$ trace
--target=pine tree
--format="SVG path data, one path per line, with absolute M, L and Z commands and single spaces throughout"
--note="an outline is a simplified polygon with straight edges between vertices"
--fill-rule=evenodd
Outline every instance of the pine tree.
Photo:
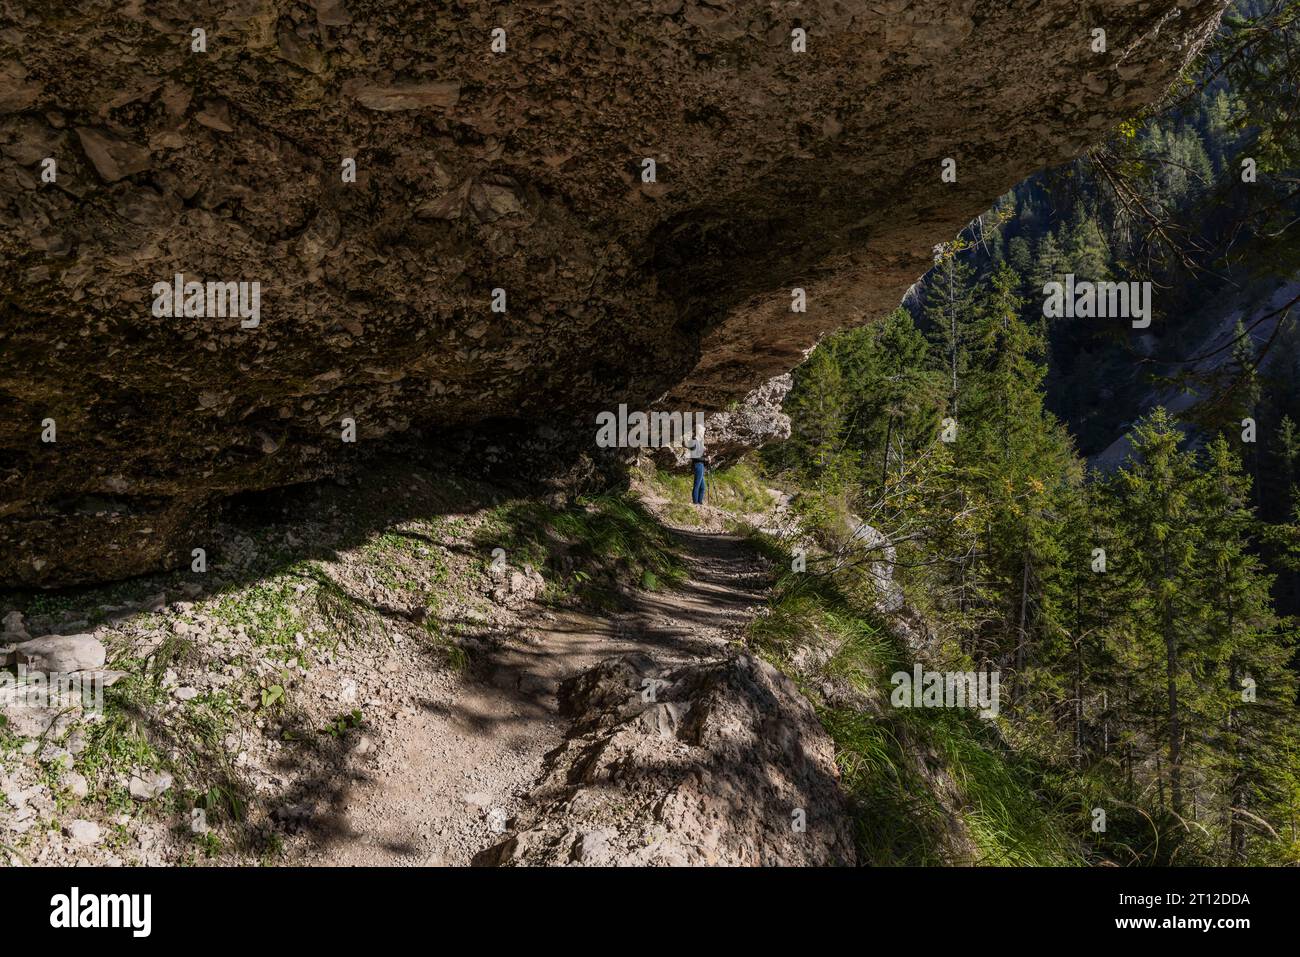
M 1216 698 L 1220 708 L 1211 716 L 1220 733 L 1210 738 L 1225 822 L 1227 856 L 1234 864 L 1247 862 L 1249 837 L 1261 812 L 1270 813 L 1287 790 L 1287 757 L 1290 713 L 1295 694 L 1294 676 L 1286 666 L 1295 648 L 1292 634 L 1281 626 L 1272 609 L 1270 590 L 1273 581 L 1252 549 L 1252 532 L 1257 523 L 1251 505 L 1250 481 L 1226 439 L 1219 435 L 1208 448 L 1204 473 L 1197 485 L 1196 503 L 1204 532 L 1197 563 L 1197 581 L 1205 634 L 1204 653 L 1218 665 L 1224 689 Z
M 1007 244 L 1008 253 L 1007 258 L 1008 264 L 1022 276 L 1026 275 L 1033 266 L 1032 252 L 1028 242 L 1023 236 L 1014 236 Z
M 959 239 L 943 247 L 934 267 L 928 275 L 924 310 L 931 327 L 930 335 L 938 367 L 945 372 L 948 382 L 948 413 L 956 418 L 960 412 L 960 398 L 969 363 L 969 346 L 974 317 L 975 290 L 973 268 L 962 258 L 968 247 Z
M 1230 419 L 1226 427 L 1229 435 L 1239 436 L 1247 418 L 1257 420 L 1261 392 L 1253 339 L 1239 318 L 1234 329 L 1235 341 L 1230 362 L 1231 388 L 1231 398 Z M 1258 447 L 1257 442 L 1248 445 L 1247 466 L 1254 479 L 1254 487 L 1258 487 L 1260 478 Z M 1258 425 L 1256 421 L 1256 433 L 1258 436 Z
M 782 447 L 783 464 L 809 477 L 816 477 L 829 468 L 840 450 L 848 399 L 845 392 L 840 367 L 829 350 L 817 348 L 813 351 L 808 360 L 795 370 L 795 381 L 785 408 L 792 420 L 792 439 Z
M 1192 679 L 1201 663 L 1192 622 L 1196 609 L 1193 569 L 1204 531 L 1197 525 L 1192 494 L 1197 473 L 1194 455 L 1181 449 L 1182 433 L 1163 408 L 1158 408 L 1133 428 L 1133 456 L 1117 477 L 1126 547 L 1117 561 L 1134 584 L 1143 583 L 1134 607 L 1136 652 L 1143 672 L 1140 690 L 1154 722 L 1152 737 L 1165 743 L 1167 763 L 1156 776 L 1162 795 L 1167 782 L 1166 807 L 1181 821 L 1186 811 L 1185 763 L 1188 759 L 1188 732 L 1203 697 Z
M 877 425 L 874 448 L 878 448 L 882 489 L 888 473 L 902 474 L 910 455 L 933 440 L 937 421 L 944 406 L 944 377 L 926 368 L 928 345 L 907 311 L 899 307 L 873 330 L 879 358 L 879 381 L 868 384 L 868 389 L 880 398 L 880 415 L 884 422 L 883 435 Z
M 1085 212 L 1082 207 L 1076 207 L 1075 213 L 1066 235 L 1064 252 L 1071 270 L 1079 280 L 1102 281 L 1110 278 L 1111 272 L 1110 268 L 1111 254 L 1105 238 L 1095 218 Z
M 1044 233 L 1037 245 L 1034 270 L 1031 277 L 1031 286 L 1040 296 L 1045 285 L 1050 282 L 1062 281 L 1064 275 L 1071 270 L 1068 258 L 1053 232 L 1049 231 Z
M 1046 369 L 1034 359 L 1042 352 L 1042 342 L 1020 318 L 1019 278 L 1006 262 L 995 270 L 988 292 L 982 299 L 972 352 L 974 358 L 960 459 L 968 488 L 984 503 L 986 528 L 978 578 L 983 596 L 992 605 L 988 623 L 997 629 L 983 644 L 1011 666 L 1013 700 L 1026 684 L 1025 678 L 1040 635 L 1051 631 L 1056 610 L 1048 599 L 1050 582 L 1065 559 L 1052 520 L 1067 489 L 1078 484 L 1079 471 L 1068 436 L 1044 406 L 1041 388 Z

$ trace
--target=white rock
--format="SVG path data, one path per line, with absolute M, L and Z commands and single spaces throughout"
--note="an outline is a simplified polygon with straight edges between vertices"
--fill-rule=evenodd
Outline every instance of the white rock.
M 599 829 L 583 833 L 580 839 L 574 845 L 571 852 L 573 860 L 588 864 L 602 863 L 608 860 L 610 856 L 610 840 L 617 835 L 617 831 L 610 829 Z
M 66 750 L 56 746 L 47 744 L 40 754 L 40 759 L 43 763 L 55 765 L 61 768 L 71 768 L 73 763 L 73 756 Z
M 104 669 L 106 670 L 95 670 L 84 672 L 82 678 L 98 681 L 105 687 L 111 686 L 124 678 L 130 676 L 128 672 Z
M 106 650 L 101 642 L 89 634 L 49 635 L 24 642 L 18 645 L 15 652 L 18 663 L 26 665 L 29 670 L 48 673 L 57 672 L 64 674 L 103 668 L 106 660 Z
M 21 738 L 57 737 L 77 721 L 79 709 L 75 708 L 28 706 L 12 702 L 3 708 L 3 713 L 8 720 L 6 730 Z M 24 746 L 24 753 L 33 753 L 40 748 L 39 742 L 30 742 L 33 747 L 29 750 Z
M 100 840 L 100 828 L 98 824 L 90 821 L 78 819 L 67 824 L 64 829 L 66 834 L 76 843 L 82 845 L 94 845 Z
M 173 778 L 171 774 L 164 772 L 142 774 L 133 775 L 127 787 L 132 798 L 138 801 L 148 801 L 157 797 L 166 791 L 172 786 Z
M 82 774 L 74 771 L 66 774 L 63 780 L 64 785 L 68 791 L 75 799 L 80 800 L 86 798 L 89 793 L 89 788 L 87 780 Z

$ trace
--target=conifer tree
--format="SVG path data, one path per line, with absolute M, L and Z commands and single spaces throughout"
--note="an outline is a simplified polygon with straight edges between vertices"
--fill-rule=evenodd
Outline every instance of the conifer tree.
M 1261 812 L 1267 813 L 1287 791 L 1286 761 L 1288 714 L 1295 695 L 1294 676 L 1286 667 L 1294 648 L 1293 638 L 1274 616 L 1269 592 L 1273 580 L 1251 548 L 1256 519 L 1250 504 L 1250 482 L 1224 436 L 1218 436 L 1207 449 L 1204 473 L 1197 484 L 1196 504 L 1203 530 L 1195 574 L 1204 631 L 1203 654 L 1215 664 L 1224 690 L 1213 698 L 1220 704 L 1211 717 L 1219 733 L 1211 737 L 1213 768 L 1218 777 L 1226 834 L 1227 857 L 1234 863 L 1246 863 L 1249 837 Z
M 829 350 L 815 349 L 807 361 L 798 367 L 787 408 L 792 420 L 792 437 L 782 450 L 786 465 L 805 475 L 816 477 L 829 468 L 840 449 L 847 402 L 840 367 Z
M 931 327 L 930 337 L 933 344 L 937 367 L 944 371 L 948 384 L 948 413 L 954 417 L 960 415 L 960 398 L 969 363 L 969 350 L 975 303 L 974 271 L 963 256 L 968 247 L 959 239 L 942 247 L 927 285 L 924 310 Z
M 1133 428 L 1133 456 L 1117 475 L 1121 516 L 1126 539 L 1122 565 L 1133 584 L 1144 583 L 1134 604 L 1136 665 L 1141 669 L 1139 693 L 1146 699 L 1143 703 L 1153 721 L 1152 738 L 1165 742 L 1165 760 L 1157 779 L 1164 805 L 1180 820 L 1185 815 L 1187 795 L 1185 765 L 1196 713 L 1204 697 L 1194 678 L 1202 662 L 1193 623 L 1197 609 L 1194 570 L 1203 535 L 1192 498 L 1196 471 L 1195 456 L 1181 448 L 1183 434 L 1163 408 L 1158 408 Z

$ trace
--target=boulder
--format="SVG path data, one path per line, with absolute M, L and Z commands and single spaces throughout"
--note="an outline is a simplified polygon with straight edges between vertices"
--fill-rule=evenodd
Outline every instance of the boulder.
M 103 668 L 106 660 L 106 651 L 104 645 L 90 634 L 50 635 L 30 640 L 17 645 L 15 651 L 17 663 L 25 665 L 31 671 L 66 674 Z
M 151 162 L 150 150 L 128 142 L 104 130 L 88 128 L 77 128 L 76 132 L 87 157 L 104 181 L 111 183 L 133 174 L 149 169 Z
M 709 467 L 722 468 L 735 463 L 744 453 L 790 438 L 792 421 L 782 410 L 782 405 L 793 383 L 790 374 L 783 374 L 762 384 L 726 410 L 708 415 L 705 419 L 704 444 L 704 457 Z M 691 463 L 691 451 L 681 443 L 658 448 L 654 454 L 657 465 L 668 468 L 688 468 Z
M 508 608 L 517 609 L 534 600 L 542 593 L 545 587 L 545 581 L 539 572 L 529 566 L 522 570 L 507 568 L 493 573 L 490 588 L 490 595 L 494 601 Z
M 67 835 L 76 844 L 86 846 L 97 844 L 100 840 L 101 832 L 100 826 L 94 822 L 86 820 L 79 819 L 72 821 L 65 825 L 64 830 Z

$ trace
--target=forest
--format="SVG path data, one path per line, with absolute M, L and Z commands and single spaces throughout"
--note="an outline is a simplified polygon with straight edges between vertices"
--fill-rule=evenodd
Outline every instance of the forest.
M 852 561 L 888 561 L 908 603 L 932 633 L 925 654 L 946 667 L 1000 672 L 1002 745 L 1039 763 L 1041 787 L 1078 801 L 1081 818 L 1094 813 L 1085 837 L 1096 860 L 1130 863 L 1276 864 L 1300 862 L 1300 714 L 1297 710 L 1300 521 L 1296 469 L 1300 456 L 1300 334 L 1296 328 L 1300 243 L 1298 90 L 1294 54 L 1300 3 L 1256 1 L 1237 4 L 1204 54 L 1166 101 L 1124 123 L 1109 141 L 1073 163 L 1022 182 L 935 254 L 934 267 L 885 320 L 826 337 L 797 371 L 785 409 L 794 423 L 791 441 L 763 452 L 764 469 L 796 487 L 798 508 L 816 526 L 863 522 L 879 533 Z M 1053 283 L 1150 283 L 1150 326 L 1115 318 L 1076 318 L 1044 306 Z

